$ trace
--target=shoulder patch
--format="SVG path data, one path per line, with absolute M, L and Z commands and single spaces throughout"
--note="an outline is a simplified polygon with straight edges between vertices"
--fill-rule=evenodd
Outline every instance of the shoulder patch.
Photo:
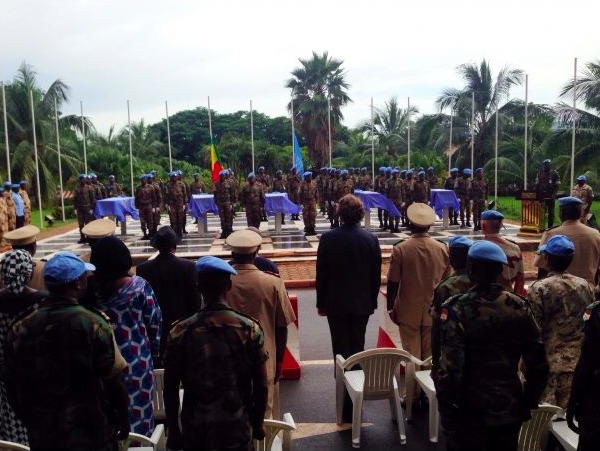
M 583 321 L 586 322 L 591 318 L 593 310 L 599 307 L 600 305 L 600 301 L 596 301 L 586 307 L 586 309 L 583 315 Z

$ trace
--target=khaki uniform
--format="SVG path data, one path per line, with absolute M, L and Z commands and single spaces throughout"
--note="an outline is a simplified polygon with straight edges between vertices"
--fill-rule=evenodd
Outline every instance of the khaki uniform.
M 428 175 L 427 174 L 426 179 L 429 184 L 430 189 L 436 189 L 439 182 L 438 177 L 434 175 Z
M 413 201 L 421 203 L 429 203 L 430 199 L 430 188 L 427 180 L 421 181 L 417 179 L 414 183 L 413 190 L 414 194 Z
M 265 200 L 265 196 L 264 187 L 257 182 L 253 183 L 246 182 L 240 193 L 240 204 L 244 207 L 248 226 L 259 228 L 262 215 L 262 210 Z
M 204 193 L 205 190 L 204 185 L 202 181 L 198 179 L 198 180 L 193 181 L 190 185 L 190 191 L 192 195 Z
M 0 244 L 2 244 L 3 238 L 2 238 L 5 233 L 8 232 L 8 208 L 5 200 L 3 196 L 0 196 Z
M 559 234 L 567 235 L 575 245 L 575 254 L 571 263 L 567 270 L 571 274 L 585 279 L 592 285 L 596 285 L 596 274 L 600 266 L 600 232 L 583 224 L 578 220 L 567 220 L 560 226 L 545 231 L 540 241 L 540 245 L 545 243 L 553 236 Z M 534 265 L 539 266 L 539 256 L 535 256 Z
M 273 405 L 274 379 L 276 372 L 276 347 L 275 336 L 276 328 L 286 327 L 296 319 L 283 282 L 278 276 L 262 272 L 253 264 L 233 264 L 238 274 L 231 277 L 232 287 L 227 293 L 226 298 L 227 303 L 230 307 L 243 313 L 257 320 L 264 331 L 264 347 L 270 357 L 267 363 L 267 377 L 269 384 L 269 391 L 266 418 L 270 417 Z
M 550 273 L 547 278 L 537 281 L 530 286 L 527 297 L 532 311 L 541 330 L 544 345 L 550 368 L 548 383 L 540 402 L 554 404 L 566 410 L 569 397 L 573 375 L 580 353 L 584 326 L 583 317 L 588 305 L 592 303 L 594 298 L 592 288 L 584 279 L 565 273 Z
M 10 231 L 16 229 L 16 212 L 15 203 L 10 190 L 3 192 L 3 196 L 5 200 L 7 206 L 7 210 L 8 230 Z
M 18 193 L 22 197 L 24 204 L 24 209 L 25 213 L 24 218 L 24 225 L 27 225 L 31 223 L 31 201 L 29 196 L 26 190 L 22 189 L 20 189 Z
M 456 178 L 454 186 L 454 190 L 457 197 L 460 203 L 460 215 L 461 225 L 464 226 L 465 224 L 465 215 L 466 217 L 466 222 L 467 226 L 471 226 L 470 225 L 471 210 L 468 193 L 469 195 L 471 181 L 470 178 L 465 178 L 461 176 Z
M 135 198 L 134 200 L 135 206 L 139 211 L 140 222 L 142 231 L 145 237 L 147 236 L 147 231 L 153 232 L 155 228 L 153 208 L 156 203 L 156 193 L 154 187 L 149 183 L 138 185 L 135 191 Z
M 296 173 L 290 174 L 287 178 L 287 182 L 286 189 L 290 200 L 295 204 L 299 205 L 299 188 L 301 181 L 300 176 Z
M 156 230 L 160 224 L 161 214 L 161 207 L 163 203 L 163 190 L 158 181 L 155 177 L 149 184 L 153 186 L 155 190 L 156 196 L 155 202 L 153 206 L 153 216 L 155 228 Z
M 399 290 L 395 300 L 392 314 L 399 326 L 400 335 L 403 349 L 419 359 L 425 359 L 431 355 L 431 335 L 432 319 L 429 312 L 435 289 L 438 285 L 449 273 L 450 269 L 448 248 L 443 244 L 433 239 L 426 233 L 419 233 L 394 246 L 387 277 L 389 281 L 400 284 Z
M 95 201 L 94 190 L 90 185 L 79 183 L 75 189 L 73 194 L 74 204 L 77 215 L 78 224 L 81 231 L 82 227 L 93 219 L 93 210 Z
M 214 189 L 214 199 L 219 211 L 220 222 L 222 231 L 221 238 L 226 238 L 227 235 L 232 232 L 233 214 L 234 188 L 230 180 L 222 176 L 215 184 Z
M 454 190 L 455 182 L 456 184 L 457 177 L 454 177 L 450 176 L 445 179 L 444 185 L 444 189 L 449 190 Z M 458 225 L 458 212 L 453 210 L 450 210 L 450 225 Z
M 593 191 L 590 185 L 584 183 L 583 186 L 576 185 L 572 190 L 571 195 L 578 198 L 583 202 L 582 209 L 582 221 L 584 224 L 587 223 L 587 215 L 590 211 L 591 204 L 594 196 Z
M 302 206 L 302 211 L 304 226 L 304 231 L 308 233 L 315 233 L 316 218 L 317 210 L 316 212 L 317 190 L 316 182 L 305 180 L 300 184 L 299 195 L 299 199 Z
M 488 194 L 488 182 L 486 178 L 475 178 L 471 183 L 468 198 L 473 201 L 472 209 L 474 226 L 480 230 L 481 213 L 485 210 L 485 202 L 487 198 Z
M 487 234 L 485 239 L 494 243 L 501 247 L 507 256 L 508 264 L 503 266 L 503 270 L 498 280 L 505 290 L 513 292 L 514 290 L 515 281 L 519 275 L 524 280 L 524 269 L 522 253 L 518 245 L 509 241 L 497 234 Z M 520 295 L 522 293 L 516 293 Z
M 164 201 L 168 209 L 169 213 L 170 224 L 177 235 L 182 236 L 185 223 L 185 207 L 188 199 L 187 190 L 187 186 L 181 180 L 170 180 L 166 185 L 166 195 Z

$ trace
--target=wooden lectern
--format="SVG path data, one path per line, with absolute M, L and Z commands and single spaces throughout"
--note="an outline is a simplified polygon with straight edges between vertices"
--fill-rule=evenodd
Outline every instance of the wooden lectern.
M 521 191 L 517 196 L 517 200 L 521 200 L 521 226 L 519 235 L 539 235 L 545 230 L 546 214 L 543 201 L 536 191 Z

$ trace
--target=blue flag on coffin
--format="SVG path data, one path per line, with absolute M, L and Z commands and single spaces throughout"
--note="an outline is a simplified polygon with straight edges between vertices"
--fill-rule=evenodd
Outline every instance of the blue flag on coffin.
M 296 169 L 298 174 L 302 177 L 304 172 L 304 169 L 302 157 L 299 144 L 295 133 L 294 131 L 293 138 L 293 156 L 294 166 Z

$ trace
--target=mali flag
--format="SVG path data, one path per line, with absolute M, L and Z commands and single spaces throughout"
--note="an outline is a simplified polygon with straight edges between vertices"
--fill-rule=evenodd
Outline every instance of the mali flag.
M 210 158 L 211 156 L 211 167 L 212 181 L 215 182 L 219 180 L 219 173 L 223 168 L 221 162 L 221 158 L 219 153 L 214 142 L 213 138 L 211 136 Z

